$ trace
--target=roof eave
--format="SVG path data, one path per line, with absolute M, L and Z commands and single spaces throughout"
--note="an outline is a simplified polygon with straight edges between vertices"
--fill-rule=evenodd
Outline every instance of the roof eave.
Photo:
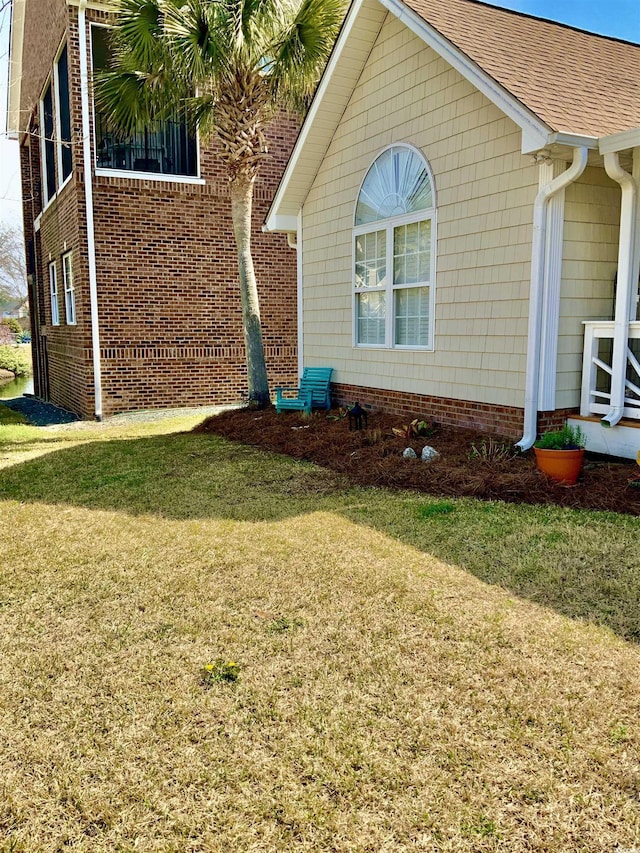
M 332 78 L 340 64 L 357 20 L 364 8 L 371 14 L 377 6 L 384 13 L 380 18 L 380 26 L 387 11 L 395 16 L 470 82 L 522 129 L 522 153 L 535 152 L 545 147 L 554 131 L 520 101 L 466 55 L 400 0 L 354 0 L 321 80 L 266 218 L 265 230 L 274 231 L 283 230 L 277 225 L 282 219 L 296 216 L 306 197 L 348 101 L 327 107 L 323 103 L 331 86 Z M 303 151 L 312 131 L 314 122 L 320 116 L 331 119 L 332 128 L 324 146 L 318 146 L 313 156 L 304 156 Z M 362 68 L 375 41 L 378 32 L 371 32 L 367 51 L 362 51 Z M 304 175 L 299 167 L 304 162 Z M 353 80 L 354 87 L 360 73 Z
M 297 218 L 297 214 L 305 199 L 351 95 L 387 13 L 386 9 L 376 0 L 354 0 L 346 16 L 297 138 L 292 152 L 267 215 L 263 231 L 290 231 L 289 224 Z M 359 48 L 352 50 L 349 55 L 344 54 L 351 34 L 363 8 L 368 16 L 367 26 L 361 26 L 358 31 Z M 352 85 L 347 95 L 338 85 L 331 86 L 337 68 L 341 70 L 340 80 L 348 79 Z M 314 133 L 312 142 L 316 149 L 310 155 L 307 147 L 315 121 L 323 119 L 323 128 Z M 327 94 L 332 97 L 328 103 Z
M 601 154 L 614 153 L 633 148 L 640 147 L 640 127 L 637 127 L 603 137 L 599 141 L 599 150 Z

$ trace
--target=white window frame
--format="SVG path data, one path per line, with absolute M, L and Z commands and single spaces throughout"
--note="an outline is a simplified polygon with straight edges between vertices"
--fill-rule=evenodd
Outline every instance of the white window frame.
M 422 159 L 429 177 L 434 203 L 431 208 L 377 220 L 354 227 L 352 231 L 352 343 L 354 348 L 363 349 L 390 349 L 408 351 L 432 352 L 435 348 L 434 340 L 435 324 L 435 286 L 436 264 L 437 227 L 435 184 L 429 164 L 419 150 L 409 145 L 396 143 L 379 151 L 366 171 L 356 198 L 353 222 L 363 184 L 372 166 L 385 151 L 394 147 L 406 147 Z M 400 226 L 427 221 L 431 222 L 430 281 L 394 285 L 394 229 Z M 416 287 L 429 287 L 428 345 L 422 346 L 415 344 L 396 344 L 395 339 L 395 292 Z M 356 281 L 356 238 L 361 235 L 380 231 L 386 231 L 386 284 L 378 287 L 358 287 Z M 358 294 L 371 292 L 385 292 L 385 342 L 380 344 L 361 343 L 358 339 Z
M 174 175 L 165 173 L 149 172 L 101 167 L 98 163 L 98 157 L 96 135 L 95 99 L 91 97 L 91 118 L 93 129 L 94 151 L 93 150 L 94 172 L 96 177 L 107 177 L 139 181 L 141 180 L 159 182 L 166 182 L 179 184 L 206 185 L 206 180 L 201 177 L 201 150 L 199 129 L 197 126 L 195 135 L 196 151 L 196 175 Z M 93 54 L 93 42 L 90 31 L 89 37 L 88 66 L 87 72 L 92 78 L 94 65 Z M 90 29 L 97 28 L 112 30 L 112 25 L 99 22 L 91 22 Z
M 72 159 L 72 167 L 68 176 L 61 183 L 57 183 L 62 179 L 63 173 L 62 150 L 63 145 L 62 138 L 61 121 L 60 98 L 59 63 L 64 48 L 67 43 L 63 40 L 56 54 L 53 67 L 53 86 L 54 122 L 56 141 L 55 147 L 56 151 L 56 164 L 57 168 L 56 183 L 58 192 L 70 181 L 73 175 L 73 156 Z M 69 78 L 69 50 L 67 46 L 67 74 Z M 71 93 L 69 93 L 69 108 L 71 112 Z
M 41 92 L 38 106 L 41 162 L 41 175 L 42 209 L 44 210 L 55 198 L 57 194 L 57 159 L 54 147 L 53 161 L 54 173 L 54 192 L 49 196 L 48 185 L 46 140 L 45 125 L 45 114 L 44 99 L 48 88 L 51 87 L 51 92 L 53 116 L 53 132 L 54 138 L 56 131 L 55 88 L 55 83 L 53 78 L 53 74 L 49 73 Z
M 67 325 L 76 325 L 76 310 L 75 291 L 73 278 L 72 256 L 74 252 L 70 251 L 62 255 L 63 276 L 65 300 L 65 319 Z
M 58 296 L 57 271 L 56 261 L 49 262 L 49 282 L 50 294 L 51 316 L 53 326 L 60 326 L 60 318 Z

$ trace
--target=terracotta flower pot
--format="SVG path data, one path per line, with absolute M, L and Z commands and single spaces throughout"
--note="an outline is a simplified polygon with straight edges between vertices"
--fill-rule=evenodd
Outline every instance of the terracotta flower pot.
M 584 453 L 584 448 L 565 450 L 559 450 L 545 449 L 533 447 L 538 468 L 552 480 L 565 485 L 571 485 L 575 484 L 582 468 Z

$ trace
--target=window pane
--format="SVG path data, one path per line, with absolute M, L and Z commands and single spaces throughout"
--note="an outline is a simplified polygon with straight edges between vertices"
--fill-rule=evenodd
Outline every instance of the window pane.
M 49 267 L 50 291 L 51 314 L 52 320 L 52 325 L 59 325 L 59 315 L 56 266 L 54 261 L 52 262 Z
M 357 340 L 358 344 L 384 345 L 385 341 L 386 302 L 384 293 L 379 291 L 368 293 L 360 293 L 356 295 L 357 315 Z
M 63 275 L 65 295 L 65 318 L 68 325 L 76 325 L 76 315 L 75 294 L 73 282 L 72 261 L 72 253 L 70 252 L 63 256 L 62 260 L 63 266 Z
M 413 288 L 399 289 L 395 291 L 395 344 L 402 346 L 429 346 L 429 287 L 414 287 Z
M 372 165 L 366 176 L 361 189 L 356 209 L 355 222 L 356 226 L 402 214 L 430 209 L 433 205 L 433 192 L 428 172 L 422 159 L 416 152 L 405 146 L 394 146 L 381 154 Z
M 356 288 L 386 286 L 386 270 L 385 243 L 386 237 L 385 230 L 366 234 L 355 237 L 355 254 L 356 262 L 355 266 Z
M 394 228 L 394 284 L 398 285 L 411 284 L 430 281 L 430 243 L 431 225 L 430 221 L 423 221 Z
M 190 176 L 197 176 L 197 152 L 195 132 L 191 129 L 185 117 L 178 115 L 126 138 L 118 133 L 112 121 L 95 104 L 96 163 L 98 167 L 143 172 Z M 108 69 L 111 52 L 109 41 L 109 30 L 103 27 L 93 26 L 91 31 L 93 72 Z
M 72 168 L 71 127 L 68 72 L 68 55 L 66 44 L 58 60 L 58 101 L 61 142 L 62 182 L 70 175 Z
M 53 101 L 51 85 L 49 85 L 43 97 L 42 104 L 42 111 L 44 143 L 43 147 L 44 151 L 44 165 L 46 196 L 45 202 L 52 198 L 56 191 L 55 168 L 55 152 L 54 131 L 53 108 Z

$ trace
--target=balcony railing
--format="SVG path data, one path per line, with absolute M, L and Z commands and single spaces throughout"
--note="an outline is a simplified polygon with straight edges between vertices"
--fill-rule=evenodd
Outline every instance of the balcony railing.
M 583 324 L 585 329 L 581 402 L 581 416 L 607 414 L 611 407 L 611 386 L 614 321 L 585 321 Z M 640 420 L 640 320 L 629 323 L 629 335 L 627 349 L 624 410 L 623 417 Z
M 96 165 L 100 168 L 185 176 L 197 176 L 197 154 L 195 136 L 189 132 L 186 122 L 166 120 L 154 131 L 143 131 L 127 138 L 118 135 L 114 127 L 104 115 L 96 110 L 95 119 L 96 143 Z

